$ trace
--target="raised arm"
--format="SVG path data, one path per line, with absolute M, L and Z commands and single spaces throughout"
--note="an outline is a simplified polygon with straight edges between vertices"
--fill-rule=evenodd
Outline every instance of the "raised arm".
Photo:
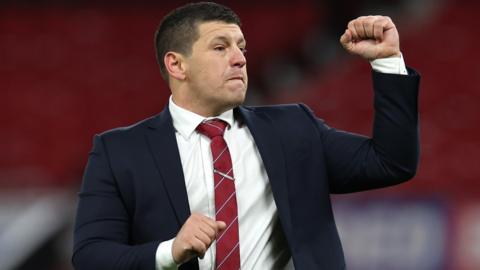
M 352 192 L 392 185 L 405 181 L 413 177 L 416 172 L 419 156 L 418 112 L 417 105 L 418 89 L 420 77 L 415 71 L 410 69 L 406 75 L 382 73 L 376 71 L 372 72 L 374 95 L 374 109 L 375 113 L 372 138 L 337 130 L 327 126 L 320 120 L 316 120 L 325 147 L 328 166 L 331 192 L 336 193 Z M 349 22 L 347 29 L 340 39 L 342 46 L 350 53 L 371 61 L 384 61 L 389 58 L 401 57 L 398 31 L 389 17 L 381 16 L 363 16 Z

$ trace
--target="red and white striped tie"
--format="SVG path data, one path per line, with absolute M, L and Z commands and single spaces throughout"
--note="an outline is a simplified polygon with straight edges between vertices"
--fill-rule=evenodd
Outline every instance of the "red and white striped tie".
M 221 234 L 217 236 L 216 243 L 216 265 L 215 269 L 240 269 L 240 252 L 238 226 L 237 204 L 232 162 L 228 147 L 223 137 L 227 123 L 218 119 L 215 119 L 202 122 L 197 128 L 197 131 L 211 139 L 211 149 L 213 161 L 215 198 L 216 220 L 225 222 L 227 227 Z

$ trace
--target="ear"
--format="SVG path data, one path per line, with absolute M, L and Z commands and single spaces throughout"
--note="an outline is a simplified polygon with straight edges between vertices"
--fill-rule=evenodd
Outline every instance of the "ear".
M 167 52 L 164 57 L 164 64 L 166 68 L 166 69 L 170 76 L 178 80 L 183 80 L 186 78 L 185 71 L 185 65 L 183 56 L 181 54 L 174 52 Z

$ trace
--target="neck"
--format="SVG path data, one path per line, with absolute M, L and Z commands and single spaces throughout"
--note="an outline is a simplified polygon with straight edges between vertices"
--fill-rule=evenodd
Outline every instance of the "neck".
M 184 109 L 204 117 L 214 117 L 219 115 L 231 109 L 233 109 L 233 107 L 228 107 L 216 108 L 212 106 L 210 105 L 212 104 L 203 104 L 203 103 L 190 98 L 191 99 L 188 99 L 182 98 L 177 95 L 172 94 L 172 99 L 175 104 L 180 107 Z

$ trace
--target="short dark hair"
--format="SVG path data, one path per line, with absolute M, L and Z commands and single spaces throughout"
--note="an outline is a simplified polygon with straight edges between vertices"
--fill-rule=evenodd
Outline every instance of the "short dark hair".
M 164 17 L 159 26 L 155 34 L 156 59 L 159 65 L 162 77 L 168 82 L 168 73 L 164 64 L 164 56 L 167 52 L 172 51 L 180 53 L 189 56 L 191 53 L 193 43 L 199 38 L 198 27 L 199 23 L 214 21 L 218 21 L 235 24 L 242 26 L 238 16 L 234 11 L 227 7 L 213 2 L 199 2 L 185 5 L 174 10 Z

